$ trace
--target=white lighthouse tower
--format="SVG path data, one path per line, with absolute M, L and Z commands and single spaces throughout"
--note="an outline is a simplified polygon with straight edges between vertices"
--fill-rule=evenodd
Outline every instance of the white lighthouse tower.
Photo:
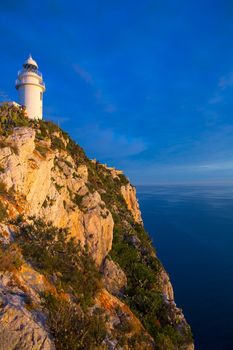
M 26 107 L 27 114 L 30 119 L 42 119 L 43 107 L 43 94 L 45 91 L 45 85 L 43 81 L 42 74 L 38 70 L 38 66 L 35 60 L 30 55 L 28 59 L 24 62 L 22 71 L 18 72 L 18 77 L 16 81 L 16 89 L 18 90 L 19 102 L 22 105 Z

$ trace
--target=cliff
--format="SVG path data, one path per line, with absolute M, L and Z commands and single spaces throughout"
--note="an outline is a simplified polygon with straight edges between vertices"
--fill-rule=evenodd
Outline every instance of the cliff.
M 3 106 L 0 110 L 0 283 L 0 349 L 176 349 L 193 349 L 191 331 L 181 311 L 174 302 L 173 289 L 167 274 L 157 257 L 149 238 L 144 229 L 135 189 L 124 175 L 99 163 L 89 160 L 82 149 L 70 139 L 66 133 L 50 122 L 28 120 L 19 108 Z

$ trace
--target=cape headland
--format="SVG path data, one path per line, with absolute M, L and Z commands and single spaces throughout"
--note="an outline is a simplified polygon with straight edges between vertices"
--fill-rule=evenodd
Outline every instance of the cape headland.
M 194 349 L 193 340 L 190 328 L 182 312 L 175 304 L 172 286 L 168 275 L 158 258 L 147 233 L 144 228 L 136 195 L 136 191 L 122 172 L 87 158 L 82 148 L 57 126 L 50 122 L 37 119 L 29 119 L 25 114 L 25 110 L 19 106 L 6 104 L 0 107 L 0 279 L 0 349 L 86 349 L 167 349 Z

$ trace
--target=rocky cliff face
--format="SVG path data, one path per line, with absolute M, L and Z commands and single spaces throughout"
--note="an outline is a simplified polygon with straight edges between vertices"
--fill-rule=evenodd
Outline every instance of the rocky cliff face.
M 103 165 L 89 160 L 81 149 L 63 132 L 51 123 L 29 121 L 16 110 L 1 108 L 0 117 L 7 115 L 0 123 L 0 236 L 1 243 L 0 256 L 0 349 L 171 349 L 193 349 L 193 343 L 189 327 L 182 313 L 175 305 L 173 291 L 168 275 L 157 258 L 149 239 L 144 230 L 135 189 L 122 174 Z M 74 250 L 67 242 L 73 242 L 75 248 L 80 241 L 81 251 L 87 251 L 91 261 L 85 260 L 81 275 L 76 273 L 81 260 L 76 261 Z M 62 339 L 58 337 L 62 332 L 58 325 L 54 325 L 54 318 L 59 318 L 59 322 L 64 328 L 71 329 Z M 77 329 L 73 330 L 76 315 L 80 315 L 78 324 L 85 324 L 83 333 Z M 64 230 L 68 238 L 58 247 L 61 231 L 53 231 L 57 229 Z M 67 311 L 67 307 L 71 316 L 76 309 L 72 320 L 60 319 Z M 91 277 L 96 287 L 86 297 Z M 93 331 L 96 316 L 103 328 Z M 67 243 L 67 257 L 60 252 Z M 65 346 L 63 342 L 66 336 L 69 340 Z M 80 286 L 72 275 L 80 279 Z M 85 276 L 92 276 L 87 279 L 85 291 Z M 30 246 L 29 241 L 30 237 L 34 237 Z M 36 225 L 36 220 L 40 220 L 40 226 Z M 58 313 L 56 304 L 62 309 Z M 39 236 L 43 230 L 44 236 Z
M 51 150 L 51 140 L 41 141 L 36 140 L 36 132 L 31 128 L 22 127 L 14 129 L 14 133 L 5 139 L 5 146 L 2 147 L 0 153 L 0 162 L 5 171 L 0 174 L 0 179 L 6 185 L 6 189 L 14 189 L 15 195 L 21 206 L 25 214 L 29 216 L 35 215 L 44 218 L 45 221 L 52 221 L 55 226 L 68 228 L 72 235 L 82 242 L 83 245 L 87 244 L 94 259 L 99 266 L 103 259 L 111 249 L 113 233 L 113 221 L 111 213 L 107 210 L 105 204 L 101 199 L 100 195 L 97 191 L 91 192 L 88 187 L 88 172 L 86 164 L 76 167 L 72 157 L 66 152 L 62 150 Z M 17 154 L 14 152 L 17 148 Z

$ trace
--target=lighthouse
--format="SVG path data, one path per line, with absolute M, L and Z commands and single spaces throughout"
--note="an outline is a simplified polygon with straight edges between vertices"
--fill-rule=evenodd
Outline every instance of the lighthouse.
M 16 81 L 16 88 L 18 92 L 19 103 L 23 106 L 25 106 L 27 114 L 30 119 L 42 119 L 43 107 L 43 94 L 45 91 L 45 85 L 43 81 L 42 74 L 38 71 L 38 66 L 35 60 L 29 55 L 28 59 L 24 62 L 22 70 L 18 72 L 18 77 Z

